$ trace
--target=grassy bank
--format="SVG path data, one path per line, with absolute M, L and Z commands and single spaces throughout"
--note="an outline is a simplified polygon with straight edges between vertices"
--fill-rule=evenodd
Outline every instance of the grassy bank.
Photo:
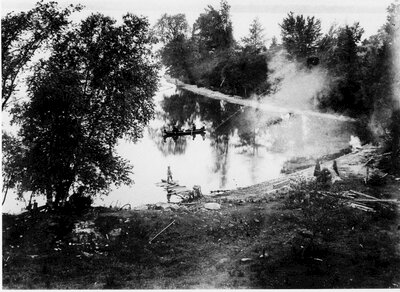
M 350 175 L 330 187 L 313 183 L 301 184 L 286 193 L 268 195 L 261 189 L 257 190 L 257 199 L 248 200 L 232 199 L 228 196 L 221 198 L 208 198 L 191 205 L 171 206 L 171 208 L 134 211 L 93 208 L 84 214 L 40 213 L 27 213 L 16 216 L 3 215 L 3 287 L 15 289 L 51 288 L 55 289 L 150 288 L 171 289 L 210 288 L 394 288 L 400 285 L 399 271 L 400 262 L 398 205 L 389 203 L 372 203 L 374 213 L 348 207 L 346 200 L 340 197 L 326 196 L 326 192 L 337 194 L 350 189 L 383 199 L 400 199 L 400 181 L 389 175 L 384 186 L 366 186 L 358 175 Z M 203 207 L 206 200 L 221 203 L 221 210 L 208 210 Z M 171 222 L 175 223 L 149 243 L 151 239 Z

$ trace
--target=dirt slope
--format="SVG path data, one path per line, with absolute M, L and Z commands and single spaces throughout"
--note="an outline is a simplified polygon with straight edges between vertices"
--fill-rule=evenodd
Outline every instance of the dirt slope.
M 340 198 L 318 195 L 323 192 L 337 194 L 350 189 L 382 199 L 400 199 L 400 179 L 393 175 L 386 176 L 386 184 L 379 186 L 365 185 L 363 181 L 365 170 L 361 165 L 372 157 L 379 158 L 379 148 L 368 146 L 361 151 L 337 159 L 342 179 L 331 186 L 304 185 L 298 177 L 312 178 L 312 168 L 288 176 L 293 189 L 289 191 L 282 189 L 278 192 L 273 188 L 281 186 L 278 181 L 268 182 L 226 193 L 222 196 L 208 197 L 189 205 L 150 206 L 149 210 L 136 211 L 95 208 L 82 215 L 57 213 L 28 213 L 17 216 L 3 215 L 3 287 L 14 289 L 37 289 L 41 288 L 66 289 L 101 289 L 105 288 L 130 289 L 257 288 L 398 288 L 400 284 L 398 269 L 400 262 L 399 227 L 398 204 L 388 204 L 374 203 L 374 213 L 351 208 Z M 206 202 L 220 203 L 220 209 L 210 210 L 204 208 Z M 175 222 L 157 237 L 151 240 L 171 222 Z M 323 165 L 330 166 L 332 162 L 328 161 Z

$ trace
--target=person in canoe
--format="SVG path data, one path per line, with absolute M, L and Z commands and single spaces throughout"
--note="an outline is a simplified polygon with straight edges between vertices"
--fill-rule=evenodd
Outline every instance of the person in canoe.
M 192 126 L 191 131 L 193 132 L 191 132 L 193 139 L 194 140 L 196 136 L 195 130 L 196 132 L 196 127 L 194 123 L 192 123 Z

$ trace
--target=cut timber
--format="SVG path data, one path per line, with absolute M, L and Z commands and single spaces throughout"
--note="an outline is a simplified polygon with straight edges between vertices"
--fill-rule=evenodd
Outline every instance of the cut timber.
M 355 201 L 360 202 L 381 202 L 396 203 L 400 203 L 398 200 L 394 199 L 355 199 Z
M 348 192 L 345 192 L 340 196 L 351 199 L 355 199 L 356 197 L 356 195 L 352 193 L 347 191 Z
M 185 186 L 167 186 L 167 189 L 173 191 L 178 192 L 182 192 L 189 191 L 189 189 Z
M 367 195 L 363 193 L 352 190 L 348 191 L 359 196 L 361 196 L 367 198 L 376 200 L 378 198 L 368 195 Z
M 353 208 L 355 208 L 363 211 L 372 212 L 376 212 L 373 208 L 367 207 L 366 206 L 354 203 L 349 203 L 348 205 Z
M 176 196 L 182 199 L 182 202 L 193 200 L 202 197 L 201 190 L 200 186 L 196 185 L 193 188 L 193 190 L 188 189 L 186 186 L 182 186 L 178 184 L 179 183 L 175 181 L 173 182 L 169 182 L 169 183 L 162 179 L 162 183 L 156 183 L 157 186 L 162 187 L 167 191 L 167 199 L 171 198 L 171 196 Z
M 364 166 L 368 166 L 374 162 L 374 158 L 370 158 L 364 165 Z

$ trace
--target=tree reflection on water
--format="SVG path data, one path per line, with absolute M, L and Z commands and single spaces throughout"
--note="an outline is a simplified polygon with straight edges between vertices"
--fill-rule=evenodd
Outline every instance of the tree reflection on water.
M 258 141 L 257 137 L 261 135 L 265 135 L 269 127 L 282 121 L 282 118 L 272 118 L 259 110 L 208 98 L 186 91 L 179 91 L 179 93 L 164 97 L 161 103 L 162 111 L 158 113 L 157 118 L 163 122 L 163 125 L 156 129 L 150 129 L 151 137 L 162 153 L 166 155 L 171 154 L 183 154 L 187 146 L 187 139 L 191 139 L 191 136 L 182 136 L 175 140 L 168 137 L 164 143 L 160 134 L 164 129 L 171 130 L 173 126 L 183 129 L 187 129 L 191 128 L 192 123 L 197 123 L 197 127 L 205 126 L 207 131 L 207 136 L 213 146 L 216 150 L 218 156 L 228 153 L 228 145 L 232 136 L 237 133 L 240 141 L 235 141 L 235 147 L 240 147 L 242 151 L 255 156 L 258 152 L 258 147 L 267 147 Z
M 149 128 L 150 137 L 164 156 L 171 155 L 180 155 L 184 154 L 188 145 L 188 140 L 192 139 L 192 136 L 180 136 L 175 139 L 169 137 L 163 140 L 162 134 L 164 129 L 171 130 L 174 125 L 181 129 L 190 129 L 192 124 L 195 123 L 197 128 L 205 126 L 206 130 L 207 141 L 210 145 L 212 149 L 213 163 L 212 172 L 220 175 L 220 185 L 225 185 L 229 166 L 229 157 L 230 146 L 232 146 L 242 153 L 254 156 L 258 155 L 258 147 L 267 147 L 257 139 L 259 135 L 265 135 L 269 126 L 276 123 L 276 118 L 272 119 L 275 123 L 271 123 L 271 118 L 259 110 L 208 98 L 190 92 L 180 91 L 177 93 L 169 96 L 165 96 L 161 102 L 161 111 L 157 113 L 157 119 L 162 123 L 156 128 Z
M 187 146 L 187 141 L 186 137 L 181 137 L 175 140 L 171 138 L 172 139 L 169 138 L 164 140 L 163 135 L 162 128 L 157 129 L 149 127 L 148 131 L 150 138 L 154 141 L 157 146 L 158 150 L 165 156 L 172 155 L 181 155 L 185 153 Z

